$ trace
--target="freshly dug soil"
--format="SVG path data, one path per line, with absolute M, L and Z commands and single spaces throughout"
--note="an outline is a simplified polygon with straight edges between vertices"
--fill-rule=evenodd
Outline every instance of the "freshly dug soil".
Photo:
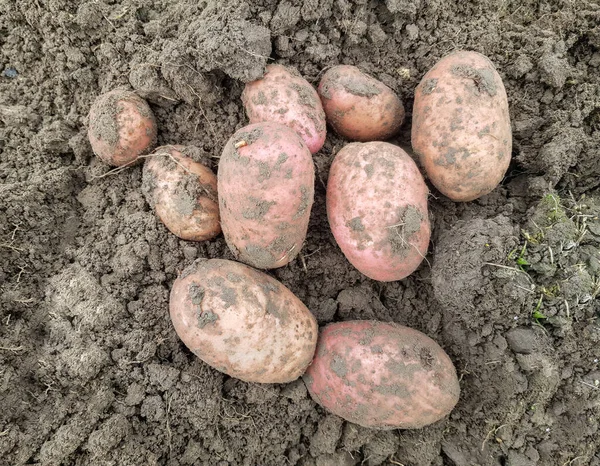
M 465 466 L 600 465 L 600 60 L 600 6 L 593 0 L 385 0 L 140 1 L 0 0 L 0 464 L 7 465 L 348 465 Z M 513 134 L 513 162 L 501 186 L 476 202 L 454 204 L 433 190 L 430 202 L 433 230 L 429 255 L 417 272 L 403 281 L 383 284 L 367 279 L 349 265 L 334 241 L 325 216 L 325 187 L 332 158 L 346 142 L 331 132 L 323 149 L 314 156 L 318 176 L 309 231 L 302 253 L 289 266 L 269 272 L 296 293 L 321 323 L 355 319 L 392 321 L 423 331 L 445 348 L 460 374 L 461 399 L 449 418 L 415 431 L 377 431 L 359 427 L 323 411 L 310 399 L 302 380 L 286 385 L 251 385 L 225 376 L 197 360 L 178 339 L 168 318 L 168 290 L 178 274 L 198 257 L 233 258 L 222 237 L 198 244 L 177 239 L 161 224 L 143 197 L 141 165 L 114 173 L 93 155 L 86 136 L 89 106 L 100 93 L 116 88 L 133 89 L 150 102 L 158 123 L 158 143 L 197 146 L 198 160 L 209 160 L 214 171 L 226 140 L 247 122 L 240 98 L 244 83 L 260 76 L 270 61 L 293 66 L 315 86 L 327 66 L 353 64 L 398 92 L 408 115 L 396 143 L 409 148 L 413 91 L 423 75 L 441 56 L 461 48 L 487 54 L 501 74 L 508 92 Z

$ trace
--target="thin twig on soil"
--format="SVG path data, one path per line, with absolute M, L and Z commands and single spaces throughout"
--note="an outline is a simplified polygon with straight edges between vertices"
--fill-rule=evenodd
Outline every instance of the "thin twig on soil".
M 581 381 L 582 384 L 586 386 L 596 390 L 600 390 L 600 387 L 592 384 L 586 383 L 588 382 Z
M 307 258 L 315 254 L 321 250 L 321 246 L 319 246 L 316 250 L 310 253 L 305 255 L 304 257 Z
M 267 56 L 261 55 L 254 52 L 252 52 L 241 47 L 239 47 L 239 49 L 248 54 L 254 57 L 258 58 L 262 58 L 266 60 L 270 60 L 272 61 L 273 59 Z
M 505 269 L 521 273 L 528 277 L 529 280 L 532 281 L 531 277 L 524 271 L 515 267 L 506 266 L 501 264 L 497 264 L 488 262 L 484 262 L 484 265 L 487 265 Z
M 20 346 L 16 347 L 0 347 L 0 350 L 10 351 L 15 353 L 23 350 L 24 349 L 23 346 Z
M 307 267 L 304 255 L 300 252 L 298 255 L 302 263 L 303 270 L 306 274 L 308 272 L 307 269 Z
M 15 227 L 13 231 L 12 230 L 11 238 L 11 242 L 15 240 L 15 238 L 17 231 L 21 230 L 20 228 L 20 224 L 14 223 L 11 224 Z
M 395 459 L 394 455 L 392 455 L 389 460 L 390 463 L 396 465 L 401 466 L 405 466 L 404 464 L 397 461 Z
M 173 392 L 169 397 L 168 402 L 166 416 L 166 425 L 168 440 L 169 451 L 169 455 L 171 455 L 172 451 L 172 433 L 170 427 L 170 420 L 169 415 L 170 417 L 171 401 L 173 396 Z
M 17 246 L 12 246 L 12 244 L 8 243 L 0 243 L 0 247 L 8 248 L 9 249 L 19 252 L 24 252 L 25 250 L 21 248 L 15 247 Z
M 16 282 L 17 284 L 20 283 L 21 278 L 23 274 L 27 274 L 30 273 L 25 271 L 26 267 L 27 266 L 23 267 L 20 266 L 19 269 L 20 269 L 18 275 L 17 273 L 17 278 Z
M 92 176 L 91 181 L 98 179 L 101 179 L 110 176 L 115 175 L 125 170 L 139 161 L 139 159 L 143 157 L 142 155 L 134 160 L 116 168 L 112 169 L 105 173 L 101 175 Z
M 489 440 L 492 434 L 495 435 L 497 434 L 498 430 L 499 430 L 504 427 L 506 427 L 509 425 L 507 424 L 503 424 L 496 428 L 491 429 L 487 434 L 483 442 L 481 447 L 481 451 L 483 452 L 485 448 L 485 445 Z
M 208 118 L 204 110 L 201 105 L 202 103 L 202 99 L 199 94 L 195 91 L 189 83 L 186 83 L 190 90 L 198 99 L 199 103 L 198 108 L 206 121 L 215 140 L 217 139 L 217 136 L 211 121 Z

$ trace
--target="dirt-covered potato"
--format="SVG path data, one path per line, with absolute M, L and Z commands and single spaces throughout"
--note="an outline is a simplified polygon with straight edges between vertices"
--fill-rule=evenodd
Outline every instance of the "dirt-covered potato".
M 415 92 L 412 127 L 412 145 L 432 183 L 445 195 L 455 201 L 470 201 L 491 192 L 501 181 L 510 163 L 512 147 L 511 129 L 507 97 L 503 82 L 489 59 L 477 52 L 459 51 L 442 58 L 423 78 Z
M 460 389 L 455 369 L 452 362 L 442 348 L 429 337 L 413 329 L 396 324 L 373 321 L 348 321 L 328 325 L 321 331 L 314 359 L 303 377 L 312 399 L 331 412 L 347 420 L 365 427 L 384 429 L 415 429 L 434 423 L 450 413 L 458 401 Z
M 315 153 L 319 151 L 323 145 L 326 137 L 326 125 L 325 114 L 316 91 L 295 69 L 275 64 L 267 65 L 265 75 L 260 79 L 247 84 L 242 94 L 242 101 L 251 124 L 266 121 L 271 121 L 283 124 L 293 129 L 301 136 L 311 152 Z
M 134 162 L 138 157 L 151 151 L 156 142 L 157 128 L 155 118 L 147 102 L 133 92 L 122 90 L 113 90 L 98 97 L 92 105 L 89 114 L 88 138 L 95 154 L 108 165 L 121 166 Z
M 154 207 L 159 218 L 172 233 L 185 240 L 202 241 L 215 237 L 221 232 L 217 192 L 217 179 L 211 169 L 185 156 L 186 147 L 177 145 L 158 147 L 146 160 L 143 173 L 143 190 L 150 205 Z
M 296 296 L 282 284 L 265 274 L 237 262 L 218 259 L 199 259 L 186 269 L 174 283 L 170 295 L 170 315 L 177 334 L 186 346 L 197 356 L 212 367 L 233 377 L 249 382 L 272 383 L 286 383 L 297 379 L 305 370 L 314 355 L 318 334 L 317 323 L 312 314 Z
M 331 166 L 328 182 L 326 199 L 328 219 L 334 236 L 346 258 L 362 273 L 373 279 L 381 281 L 395 281 L 410 275 L 419 265 L 426 254 L 430 237 L 430 228 L 427 204 L 428 189 L 414 161 L 401 148 L 385 142 L 350 143 L 338 152 Z
M 338 134 L 348 139 L 362 142 L 388 139 L 398 132 L 404 120 L 405 113 L 403 105 L 394 91 L 378 80 L 364 73 L 358 67 L 347 65 L 339 65 L 331 68 L 323 75 L 318 88 L 318 93 L 321 99 L 326 115 L 327 121 Z
M 314 194 L 314 168 L 311 153 L 302 139 L 296 132 L 286 126 L 272 122 L 263 122 L 244 127 L 236 132 L 227 143 L 220 159 L 218 173 L 218 187 L 221 224 L 226 241 L 236 258 L 241 261 L 258 268 L 267 269 L 284 266 L 297 256 L 305 240 Z

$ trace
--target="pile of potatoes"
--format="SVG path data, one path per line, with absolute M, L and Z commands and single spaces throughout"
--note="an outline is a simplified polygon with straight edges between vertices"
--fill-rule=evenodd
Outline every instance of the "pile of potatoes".
M 388 86 L 350 65 L 333 66 L 323 74 L 317 90 L 293 69 L 269 64 L 263 78 L 246 85 L 241 98 L 250 122 L 230 137 L 219 159 L 218 176 L 190 156 L 189 148 L 177 145 L 155 148 L 157 125 L 148 104 L 133 92 L 114 90 L 96 99 L 89 113 L 89 140 L 96 155 L 110 165 L 125 167 L 144 159 L 143 191 L 159 218 L 174 235 L 193 242 L 210 239 L 222 233 L 237 262 L 223 259 L 198 259 L 175 279 L 170 296 L 170 316 L 178 336 L 196 356 L 219 371 L 248 382 L 287 383 L 302 376 L 312 398 L 325 409 L 361 426 L 383 429 L 420 428 L 444 418 L 457 404 L 460 390 L 455 368 L 442 347 L 421 332 L 395 324 L 375 321 L 336 322 L 319 330 L 314 316 L 288 288 L 260 270 L 284 267 L 300 253 L 306 236 L 314 194 L 315 171 L 312 156 L 323 147 L 328 126 L 350 142 L 337 153 L 330 169 L 326 194 L 327 214 L 333 236 L 348 261 L 366 276 L 379 281 L 399 281 L 414 272 L 426 256 L 430 239 L 427 184 L 416 163 L 401 147 L 385 141 L 397 135 L 406 115 L 399 97 Z M 511 158 L 511 132 L 506 91 L 492 63 L 479 53 L 462 51 L 443 57 L 424 77 L 416 89 L 412 118 L 412 146 L 429 181 L 443 194 L 455 201 L 470 201 L 492 191 L 503 178 Z

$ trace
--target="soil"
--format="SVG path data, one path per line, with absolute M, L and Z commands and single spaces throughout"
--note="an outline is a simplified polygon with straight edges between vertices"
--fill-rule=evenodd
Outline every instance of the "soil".
M 446 0 L 376 0 L 140 1 L 0 0 L 0 465 L 59 465 L 329 465 L 380 464 L 472 466 L 600 465 L 600 221 L 600 6 L 592 0 Z M 432 190 L 430 206 L 434 225 L 428 258 L 410 278 L 387 284 L 371 281 L 352 268 L 336 245 L 326 222 L 325 189 L 330 161 L 346 142 L 332 133 L 314 160 L 318 174 L 308 236 L 301 255 L 272 275 L 291 289 L 315 314 L 320 324 L 353 319 L 375 319 L 409 326 L 428 334 L 446 350 L 460 372 L 461 400 L 448 418 L 421 430 L 378 431 L 362 428 L 325 412 L 311 400 L 301 380 L 285 385 L 256 385 L 229 378 L 199 361 L 177 338 L 168 317 L 168 290 L 179 273 L 199 257 L 233 258 L 222 237 L 198 244 L 177 239 L 159 222 L 144 198 L 140 165 L 106 176 L 109 168 L 93 155 L 86 136 L 87 113 L 97 95 L 118 87 L 134 89 L 150 101 L 159 128 L 158 143 L 192 145 L 209 155 L 214 170 L 227 139 L 247 122 L 240 98 L 244 82 L 260 77 L 269 62 L 292 65 L 315 86 L 324 69 L 339 64 L 356 65 L 396 91 L 409 111 L 417 83 L 439 58 L 458 49 L 477 50 L 490 58 L 503 78 L 509 98 L 513 135 L 513 162 L 500 187 L 477 201 L 455 204 Z M 410 146 L 410 111 L 396 143 Z

